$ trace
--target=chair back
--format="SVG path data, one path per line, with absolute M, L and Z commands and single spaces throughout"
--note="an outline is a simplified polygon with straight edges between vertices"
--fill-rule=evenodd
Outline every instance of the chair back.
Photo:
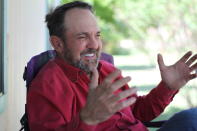
M 50 50 L 43 52 L 37 55 L 32 57 L 25 68 L 24 75 L 23 73 L 23 78 L 26 82 L 26 86 L 28 90 L 28 88 L 30 83 L 35 77 L 39 71 L 43 66 L 44 65 L 51 59 L 53 59 L 56 55 L 56 54 L 55 50 Z M 100 60 L 104 60 L 112 64 L 114 64 L 114 61 L 113 56 L 103 52 L 101 54 Z

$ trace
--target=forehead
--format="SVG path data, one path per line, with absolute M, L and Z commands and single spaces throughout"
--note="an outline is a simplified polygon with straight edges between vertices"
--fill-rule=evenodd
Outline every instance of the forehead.
M 98 27 L 96 18 L 92 12 L 90 10 L 86 9 L 76 8 L 74 8 L 70 10 L 65 14 L 64 20 L 64 24 L 66 29 L 66 31 L 73 32 L 89 32 L 98 31 L 99 29 L 99 27 Z

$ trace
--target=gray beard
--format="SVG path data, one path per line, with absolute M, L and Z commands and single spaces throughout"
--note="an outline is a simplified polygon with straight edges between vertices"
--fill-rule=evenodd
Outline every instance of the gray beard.
M 88 74 L 91 74 L 92 70 L 93 69 L 89 69 L 91 68 L 81 60 L 80 60 L 78 61 L 77 61 L 72 64 L 73 66 L 78 68 L 82 70 Z M 91 63 L 94 64 L 97 68 L 98 64 L 98 59 L 94 60 L 89 60 L 88 63 Z
M 64 58 L 65 60 L 69 62 L 69 64 L 70 64 L 75 67 L 80 69 L 87 73 L 88 75 L 91 74 L 92 70 L 88 65 L 89 64 L 85 64 L 82 60 L 83 59 L 78 60 L 74 60 L 70 50 L 69 49 L 65 49 Z M 93 51 L 97 56 L 97 58 L 93 60 L 89 60 L 88 63 L 92 63 L 91 64 L 96 66 L 97 68 L 99 59 L 100 56 L 98 52 L 98 51 L 93 50 L 91 49 L 86 50 L 88 51 L 82 52 L 81 56 L 86 53 L 88 52 L 92 53 Z

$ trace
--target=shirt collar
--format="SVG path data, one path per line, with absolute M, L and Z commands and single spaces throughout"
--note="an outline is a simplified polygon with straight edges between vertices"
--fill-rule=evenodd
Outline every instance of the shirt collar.
M 69 64 L 65 61 L 62 59 L 58 57 L 57 56 L 54 60 L 56 64 L 58 64 L 63 71 L 70 80 L 74 82 L 78 82 L 77 81 L 79 77 L 79 74 L 85 73 L 84 74 L 86 73 L 82 70 Z M 102 66 L 102 63 L 100 62 L 99 61 L 98 68 L 98 70 L 99 72 Z

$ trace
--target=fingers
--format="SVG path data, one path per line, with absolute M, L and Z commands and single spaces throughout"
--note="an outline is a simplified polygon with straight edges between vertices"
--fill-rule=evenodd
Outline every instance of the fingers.
M 110 98 L 107 100 L 105 101 L 109 104 L 107 105 L 111 105 L 111 109 L 113 113 L 114 113 L 120 110 L 133 104 L 136 100 L 136 98 L 134 97 L 128 98 L 130 99 L 125 99 L 124 98 L 126 98 L 133 95 L 134 94 L 136 94 L 137 90 L 137 88 L 131 88 L 129 89 L 124 91 L 119 93 L 120 94 L 114 95 Z M 122 101 L 119 100 L 123 100 L 121 99 L 124 99 L 124 100 Z
M 194 55 L 194 56 L 189 59 L 186 63 L 189 67 L 197 58 L 197 54 Z
M 189 77 L 190 81 L 191 80 L 197 77 L 197 76 L 196 72 L 195 74 L 191 74 Z
M 192 54 L 192 53 L 193 52 L 189 51 L 178 61 L 181 61 L 185 63 Z
M 197 63 L 194 63 L 197 60 L 197 54 L 196 54 L 190 58 L 186 63 L 186 65 L 190 66 L 191 64 L 192 66 L 190 68 L 191 73 L 192 71 L 197 69 Z M 194 64 L 193 63 L 194 63 Z M 192 65 L 193 64 L 193 65 Z
M 130 77 L 127 77 L 116 80 L 120 75 L 121 71 L 120 73 L 120 70 L 116 70 L 112 73 L 106 78 L 105 79 L 101 84 L 100 87 L 100 89 L 102 93 L 102 97 L 107 98 L 111 97 L 113 94 L 113 92 L 119 89 L 128 83 L 131 79 Z
M 107 76 L 104 80 L 102 84 L 102 87 L 109 87 L 114 80 L 119 76 L 120 76 L 121 72 L 121 71 L 117 69 L 118 70 L 116 70 Z
M 197 69 L 197 63 L 196 63 L 190 67 L 190 71 L 193 71 Z
M 137 88 L 131 88 L 129 89 L 124 91 L 118 94 L 118 101 L 122 99 L 126 98 L 132 95 L 136 94 L 137 90 Z
M 133 95 L 134 94 L 136 94 L 137 90 L 137 88 L 130 88 L 130 89 L 123 91 L 120 93 L 116 95 L 114 95 L 109 99 L 109 103 L 117 102 L 123 99 Z
M 89 85 L 90 89 L 94 89 L 98 86 L 98 82 L 99 76 L 98 71 L 95 67 L 92 71 L 91 77 L 90 80 L 91 78 Z
M 163 70 L 163 69 L 165 66 L 162 55 L 160 54 L 158 54 L 157 58 L 160 71 Z
M 136 99 L 135 97 L 132 97 L 128 99 L 115 105 L 114 108 L 114 112 L 116 112 L 125 108 L 135 103 Z
M 118 70 L 116 70 L 107 76 L 101 84 L 100 87 L 102 88 L 106 88 L 106 91 L 107 89 L 111 94 L 111 91 L 109 91 L 111 88 L 109 88 L 116 78 L 117 80 L 117 77 L 119 77 L 121 73 L 121 71 L 117 69 Z M 89 85 L 90 89 L 94 89 L 98 86 L 98 82 L 99 76 L 98 71 L 95 67 L 92 72 Z M 117 86 L 114 87 L 120 87 L 118 86 L 122 87 L 124 85 L 129 81 L 131 80 L 129 79 L 131 78 L 128 77 L 124 78 L 120 80 L 118 80 L 117 85 Z M 105 89 L 102 91 L 105 92 Z M 114 83 L 113 85 L 115 85 Z M 112 91 L 113 93 L 113 90 Z
M 121 79 L 114 82 L 109 89 L 110 93 L 111 93 L 117 90 L 127 84 L 131 79 L 132 78 L 128 76 L 126 77 Z

